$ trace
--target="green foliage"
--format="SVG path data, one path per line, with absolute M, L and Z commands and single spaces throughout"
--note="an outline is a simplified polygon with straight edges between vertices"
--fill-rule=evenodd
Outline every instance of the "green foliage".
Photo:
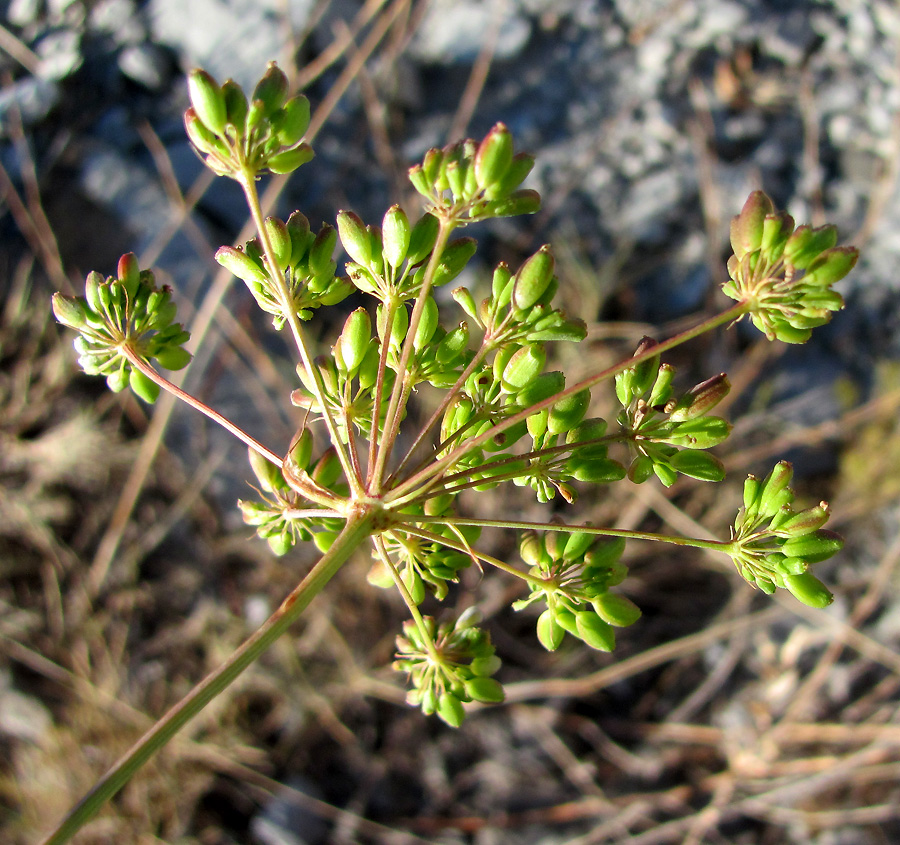
M 738 305 L 666 341 L 643 340 L 633 356 L 574 385 L 552 367 L 551 343 L 584 341 L 586 327 L 553 304 L 559 285 L 550 246 L 543 246 L 514 272 L 504 263 L 493 269 L 489 295 L 479 303 L 465 286 L 451 293 L 467 320 L 451 315 L 433 291 L 459 277 L 477 249 L 472 237 L 452 238 L 456 229 L 493 218 L 536 212 L 541 199 L 522 185 L 533 165 L 533 157 L 515 150 L 509 131 L 500 123 L 480 142 L 470 139 L 429 151 L 408 175 L 427 206 L 418 218 L 393 205 L 375 227 L 347 210 L 315 234 L 299 211 L 284 221 L 262 217 L 256 185 L 260 173 L 288 173 L 313 157 L 303 137 L 310 120 L 307 98 L 291 94 L 286 76 L 272 63 L 249 97 L 231 80 L 220 85 L 202 70 L 191 72 L 185 125 L 192 142 L 211 169 L 241 183 L 258 233 L 241 248 L 225 245 L 215 254 L 219 263 L 243 281 L 277 328 L 288 325 L 299 354 L 293 404 L 304 410 L 302 427 L 283 456 L 267 449 L 196 399 L 175 389 L 150 364 L 179 369 L 190 360 L 169 289 L 158 288 L 132 255 L 122 256 L 116 277 L 87 276 L 85 297 L 53 296 L 56 319 L 79 333 L 75 343 L 85 372 L 104 375 L 115 392 L 128 385 L 149 402 L 165 386 L 247 442 L 260 499 L 238 503 L 245 519 L 278 555 L 311 540 L 324 556 L 298 589 L 316 593 L 361 542 L 372 540 L 371 584 L 399 590 L 412 616 L 397 641 L 396 668 L 408 674 L 412 687 L 407 700 L 454 726 L 462 723 L 465 702 L 501 702 L 500 664 L 487 632 L 475 626 L 475 610 L 439 622 L 418 612 L 429 593 L 440 602 L 468 565 L 492 565 L 525 582 L 532 592 L 515 609 L 538 605 L 537 636 L 546 649 L 556 650 L 568 633 L 595 649 L 611 651 L 616 629 L 636 623 L 641 611 L 615 588 L 628 574 L 621 557 L 627 536 L 719 551 L 731 557 L 744 579 L 768 593 L 782 586 L 809 606 L 825 607 L 832 596 L 808 568 L 840 550 L 841 539 L 825 528 L 827 504 L 794 511 L 790 466 L 782 461 L 763 482 L 750 476 L 730 540 L 721 542 L 582 526 L 462 518 L 457 511 L 459 492 L 512 484 L 533 489 L 539 502 L 576 500 L 579 488 L 623 481 L 673 484 L 679 475 L 710 482 L 724 479 L 723 463 L 707 451 L 727 439 L 732 426 L 711 413 L 730 390 L 726 374 L 717 374 L 679 395 L 674 369 L 660 357 L 678 344 L 746 315 L 770 338 L 801 343 L 843 303 L 831 286 L 854 267 L 857 250 L 837 246 L 834 227 L 796 227 L 762 192 L 754 192 L 732 224 L 733 255 L 725 291 Z M 319 309 L 337 304 L 355 291 L 370 299 L 348 316 L 328 355 L 312 355 L 302 326 Z M 484 525 L 522 530 L 520 550 L 526 569 L 492 558 L 476 548 Z M 222 670 L 222 678 L 277 636 L 303 607 L 292 598 Z M 407 407 L 423 384 L 440 396 L 435 413 L 415 432 L 406 432 Z M 613 424 L 590 414 L 591 390 L 612 381 L 620 409 Z M 334 254 L 338 239 L 348 257 L 341 276 Z

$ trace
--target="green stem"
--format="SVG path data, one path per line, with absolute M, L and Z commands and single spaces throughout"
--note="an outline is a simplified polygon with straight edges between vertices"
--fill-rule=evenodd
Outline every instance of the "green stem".
M 365 485 L 367 490 L 370 490 L 374 474 L 379 437 L 381 416 L 381 408 L 384 391 L 384 383 L 393 324 L 399 307 L 404 307 L 393 294 L 385 305 L 384 318 L 384 329 L 379 352 L 379 360 L 374 393 L 372 421 L 370 429 L 368 461 Z
M 493 566 L 528 583 L 533 586 L 538 586 L 544 581 L 540 578 L 533 576 L 526 572 L 521 571 L 509 564 L 499 559 L 495 558 L 469 546 L 461 541 L 452 539 L 415 526 L 408 522 L 395 525 L 394 527 L 416 537 L 443 545 L 470 556 L 474 555 L 478 560 Z
M 310 602 L 326 585 L 350 556 L 369 536 L 378 512 L 366 511 L 350 518 L 330 548 L 269 619 L 218 668 L 209 675 L 157 722 L 91 790 L 54 831 L 43 841 L 41 845 L 63 845 L 91 819 L 105 803 L 127 784 L 141 766 L 163 747 L 192 718 L 225 689 L 277 639 L 293 624 Z
M 730 541 L 705 540 L 629 530 L 563 524 L 556 522 L 539 523 L 511 520 L 490 520 L 473 518 L 402 514 L 405 523 L 436 523 L 461 526 L 476 526 L 488 528 L 505 528 L 521 530 L 539 530 L 589 534 L 669 543 L 675 545 L 714 550 L 725 553 L 734 544 Z
M 394 384 L 385 418 L 384 433 L 378 452 L 372 480 L 372 494 L 377 495 L 381 490 L 386 465 L 399 429 L 400 408 L 405 382 L 403 375 L 407 370 L 413 351 L 414 338 L 426 303 L 431 291 L 432 284 L 440 259 L 455 225 L 453 218 L 441 217 L 439 221 L 439 231 L 426 270 L 421 289 L 411 316 L 398 367 L 398 374 Z
M 352 490 L 358 496 L 363 493 L 362 482 L 354 470 L 347 451 L 339 435 L 338 429 L 327 403 L 320 374 L 315 367 L 281 267 L 276 258 L 263 218 L 255 181 L 255 175 L 245 169 L 240 172 L 238 181 L 242 188 L 262 245 L 270 275 L 276 283 L 278 294 L 281 300 L 283 315 L 289 324 L 304 367 L 311 377 L 315 395 L 322 409 L 322 414 L 345 475 Z
M 484 359 L 489 351 L 487 344 L 483 341 L 481 346 L 473 359 L 460 375 L 456 382 L 445 394 L 442 401 L 422 428 L 395 471 L 388 480 L 388 485 L 395 478 L 400 475 L 414 455 L 416 451 L 432 429 L 441 419 L 447 408 L 471 375 Z
M 392 502 L 433 477 L 437 476 L 468 452 L 479 447 L 498 434 L 525 420 L 530 416 L 574 394 L 593 387 L 627 369 L 701 335 L 721 325 L 738 320 L 748 312 L 749 306 L 742 302 L 686 331 L 653 346 L 642 353 L 626 359 L 561 391 L 554 395 L 500 422 L 489 431 L 466 440 L 445 456 L 413 475 L 386 493 L 385 502 Z
M 416 624 L 422 639 L 427 645 L 429 655 L 435 664 L 442 664 L 442 660 L 428 631 L 422 615 L 403 581 L 398 569 L 391 559 L 381 536 L 380 535 L 373 538 L 377 550 L 383 562 L 388 569 L 395 584 L 409 610 L 412 617 Z

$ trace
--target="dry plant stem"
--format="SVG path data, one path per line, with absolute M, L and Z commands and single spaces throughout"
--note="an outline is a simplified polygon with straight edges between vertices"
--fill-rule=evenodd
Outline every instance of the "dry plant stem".
M 343 564 L 371 533 L 378 514 L 376 510 L 366 509 L 351 516 L 331 547 L 267 621 L 222 664 L 161 718 L 91 790 L 68 815 L 52 834 L 42 841 L 42 845 L 64 845 L 113 796 L 130 780 L 138 769 L 171 740 L 179 730 L 227 687 L 300 617 L 302 612 L 338 571 Z
M 124 344 L 120 348 L 122 353 L 134 367 L 160 387 L 217 423 L 274 465 L 281 467 L 283 459 L 225 417 L 204 403 L 171 382 L 151 366 L 128 345 Z
M 411 316 L 398 367 L 398 373 L 406 373 L 412 356 L 414 340 L 420 320 L 430 293 L 434 277 L 438 264 L 452 232 L 455 227 L 455 221 L 451 218 L 439 217 L 439 232 L 428 263 L 420 292 Z M 375 469 L 373 475 L 371 495 L 378 495 L 381 491 L 385 468 L 399 430 L 401 399 L 406 386 L 406 380 L 398 377 L 395 381 L 385 419 L 383 436 L 378 450 Z
M 254 175 L 244 170 L 240 175 L 239 183 L 244 191 L 266 258 L 266 262 L 271 275 L 276 282 L 281 302 L 282 312 L 290 326 L 303 366 L 312 379 L 317 400 L 322 408 L 322 415 L 343 470 L 352 490 L 359 496 L 363 492 L 361 483 L 346 449 L 339 436 L 337 426 L 325 400 L 324 390 L 319 372 L 314 366 L 299 319 L 293 306 L 284 275 L 274 253 L 268 233 L 264 224 Z
M 750 310 L 751 303 L 742 302 L 682 333 L 654 345 L 642 353 L 626 359 L 561 391 L 554 395 L 498 423 L 488 432 L 466 440 L 444 457 L 435 461 L 386 493 L 385 500 L 396 504 L 407 499 L 406 495 L 411 491 L 423 492 L 421 488 L 428 489 L 429 481 L 440 477 L 441 473 L 468 452 L 486 443 L 498 434 L 525 420 L 539 411 L 549 408 L 561 400 L 594 386 L 626 369 L 680 345 L 724 324 L 736 322 Z

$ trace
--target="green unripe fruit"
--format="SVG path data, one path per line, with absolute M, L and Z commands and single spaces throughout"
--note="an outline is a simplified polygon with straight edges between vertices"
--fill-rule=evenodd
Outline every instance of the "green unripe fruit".
M 555 263 L 549 245 L 545 245 L 525 262 L 516 274 L 513 292 L 513 303 L 518 310 L 526 311 L 536 304 L 541 298 L 550 284 L 555 267 Z
M 503 370 L 501 381 L 503 389 L 509 393 L 517 393 L 533 382 L 542 371 L 546 363 L 546 348 L 540 344 L 532 344 L 516 350 L 510 358 Z
M 268 217 L 264 222 L 264 227 L 268 236 L 276 260 L 281 268 L 288 266 L 292 255 L 292 243 L 290 234 L 285 223 L 279 219 L 272 217 Z
M 508 196 L 492 201 L 487 204 L 486 212 L 495 217 L 506 217 L 533 214 L 540 210 L 541 204 L 540 195 L 535 190 L 523 189 L 512 193 Z
M 312 274 L 316 276 L 333 273 L 334 267 L 332 258 L 337 239 L 337 232 L 332 226 L 325 224 L 316 237 L 310 250 L 309 259 L 309 268 Z
M 641 610 L 627 597 L 614 593 L 604 592 L 595 598 L 591 603 L 597 614 L 608 624 L 618 627 L 626 627 L 636 622 L 642 615 Z
M 653 459 L 646 455 L 638 455 L 633 460 L 629 466 L 627 472 L 627 476 L 629 480 L 636 484 L 641 484 L 648 480 L 653 473 L 654 467 Z
M 367 352 L 371 337 L 371 320 L 365 308 L 358 308 L 350 314 L 345 322 L 342 332 L 334 348 L 335 358 L 339 368 L 346 374 L 354 376 Z
M 574 531 L 567 538 L 563 548 L 561 557 L 567 561 L 573 561 L 581 559 L 595 542 L 597 538 L 593 535 L 585 532 Z
M 515 397 L 518 405 L 524 408 L 530 407 L 549 398 L 562 391 L 565 386 L 565 375 L 561 372 L 556 371 L 547 373 L 543 373 L 538 376 Z
M 761 191 L 755 191 L 747 199 L 740 214 L 733 218 L 731 224 L 731 244 L 736 258 L 740 260 L 746 255 L 760 248 L 763 235 L 763 227 L 766 216 L 774 213 L 774 205 L 767 195 Z
M 439 322 L 439 313 L 437 304 L 433 298 L 429 297 L 424 304 L 413 341 L 413 347 L 416 352 L 423 350 L 429 343 L 437 330 Z
M 280 467 L 274 464 L 257 452 L 255 449 L 249 448 L 248 453 L 251 467 L 263 491 L 272 493 L 275 489 L 280 489 L 285 487 L 285 481 Z
M 615 649 L 615 633 L 612 627 L 604 621 L 593 611 L 579 611 L 575 616 L 578 637 L 591 647 L 603 651 L 609 652 Z
M 154 357 L 161 367 L 168 370 L 175 371 L 182 369 L 189 363 L 192 357 L 188 351 L 178 346 L 169 346 L 156 353 Z
M 822 561 L 832 556 L 843 548 L 844 542 L 841 536 L 827 529 L 818 529 L 818 530 L 788 539 L 782 547 L 782 552 L 789 557 L 798 557 L 803 559 L 808 563 L 814 563 Z
M 446 723 L 452 727 L 459 727 L 465 718 L 465 711 L 458 697 L 449 692 L 444 692 L 439 696 L 436 709 L 437 715 Z
M 475 180 L 479 188 L 484 189 L 491 187 L 503 179 L 511 166 L 513 157 L 513 141 L 510 133 L 504 124 L 498 123 L 491 130 L 479 146 L 475 156 L 474 167 Z
M 783 579 L 785 587 L 801 602 L 811 607 L 821 609 L 832 603 L 834 596 L 821 581 L 809 572 L 795 575 L 785 575 Z
M 784 504 L 788 504 L 792 501 L 793 497 L 789 487 L 793 473 L 792 465 L 786 461 L 781 461 L 776 465 L 763 482 L 759 495 L 759 513 L 765 516 L 772 517 L 776 515 Z
M 264 165 L 274 174 L 282 175 L 291 173 L 313 159 L 314 153 L 311 147 L 305 142 L 295 147 L 267 157 Z
M 796 269 L 805 269 L 823 252 L 835 246 L 837 239 L 837 230 L 835 226 L 828 225 L 813 229 L 808 226 L 804 225 L 797 228 L 787 241 L 784 251 L 784 259 L 788 264 Z
M 140 270 L 137 258 L 134 253 L 128 253 L 121 256 L 118 262 L 117 269 L 117 278 L 122 284 L 129 299 L 133 301 L 137 293 L 141 278 Z
M 341 477 L 342 468 L 334 446 L 330 446 L 323 454 L 315 465 L 310 475 L 315 483 L 322 487 L 329 488 Z
M 730 391 L 730 385 L 726 373 L 720 373 L 695 386 L 677 401 L 674 409 L 670 415 L 670 419 L 674 422 L 696 419 L 709 413 Z
M 830 515 L 830 509 L 827 502 L 822 502 L 818 505 L 795 514 L 778 526 L 779 532 L 794 537 L 800 537 L 820 529 L 827 521 Z
M 311 459 L 314 442 L 314 437 L 310 429 L 304 428 L 296 438 L 290 448 L 288 455 L 288 460 L 304 471 L 308 466 Z
M 407 255 L 411 240 L 412 231 L 408 217 L 398 205 L 394 205 L 386 213 L 382 222 L 382 254 L 388 265 L 395 268 L 399 267 Z
M 498 703 L 503 701 L 505 697 L 503 689 L 500 683 L 492 678 L 486 677 L 477 677 L 464 682 L 464 687 L 466 695 L 472 700 L 487 703 Z
M 136 369 L 132 369 L 128 378 L 129 384 L 134 393 L 149 404 L 154 404 L 159 395 L 160 389 L 158 385 L 140 371 Z
M 282 107 L 288 94 L 289 84 L 286 75 L 280 70 L 275 62 L 270 62 L 264 75 L 257 84 L 250 99 L 254 103 L 262 103 L 262 115 L 269 118 L 274 112 Z
M 68 297 L 58 293 L 54 293 L 51 300 L 53 312 L 58 322 L 72 329 L 81 330 L 87 326 L 86 303 L 82 299 L 75 297 Z
M 558 435 L 568 432 L 581 423 L 588 409 L 590 402 L 590 393 L 587 389 L 571 395 L 554 404 L 549 410 L 548 425 L 548 430 L 551 435 Z
M 207 128 L 217 135 L 223 136 L 228 119 L 225 98 L 221 88 L 210 74 L 200 69 L 195 69 L 188 75 L 188 88 L 190 101 L 196 115 Z
M 676 453 L 670 459 L 671 466 L 678 472 L 695 479 L 714 482 L 722 481 L 725 476 L 725 467 L 719 459 L 709 453 L 687 449 Z
M 249 107 L 247 99 L 241 87 L 231 79 L 227 79 L 222 86 L 222 90 L 225 101 L 228 124 L 232 125 L 237 129 L 238 135 L 242 134 L 244 129 Z
M 542 612 L 537 621 L 537 636 L 542 646 L 548 651 L 554 651 L 559 648 L 565 636 L 565 631 L 557 622 L 552 611 L 548 609 Z
M 308 128 L 310 121 L 310 105 L 308 100 L 304 95 L 300 94 L 289 99 L 278 114 L 278 125 L 277 134 L 279 142 L 285 147 L 292 147 L 300 141 Z
M 498 181 L 485 189 L 484 194 L 488 200 L 494 200 L 506 198 L 519 187 L 531 171 L 534 165 L 534 157 L 526 153 L 519 153 L 514 155 L 503 177 Z
M 221 246 L 215 254 L 216 261 L 235 276 L 248 284 L 253 284 L 265 286 L 269 284 L 269 278 L 265 270 L 248 255 L 239 249 L 228 246 Z
M 449 244 L 442 254 L 434 274 L 433 285 L 437 287 L 450 282 L 460 274 L 475 252 L 477 244 L 474 239 L 466 237 L 457 239 Z
M 371 240 L 365 225 L 359 216 L 352 212 L 346 211 L 340 211 L 337 217 L 337 227 L 343 247 L 354 262 L 363 266 L 368 266 L 372 260 Z

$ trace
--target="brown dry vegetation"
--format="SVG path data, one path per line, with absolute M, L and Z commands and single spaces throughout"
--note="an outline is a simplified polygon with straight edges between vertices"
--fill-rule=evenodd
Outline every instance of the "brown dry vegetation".
M 733 336 L 693 346 L 680 363 L 706 375 L 726 357 L 735 390 L 729 401 L 754 409 L 721 452 L 732 478 L 721 486 L 626 487 L 580 504 L 566 516 L 621 527 L 724 532 L 739 502 L 739 479 L 801 444 L 839 455 L 839 472 L 799 495 L 832 496 L 834 523 L 850 540 L 828 573 L 838 599 L 827 612 L 755 593 L 719 560 L 632 543 L 627 552 L 633 573 L 625 588 L 646 614 L 607 656 L 574 643 L 549 656 L 534 639 L 533 618 L 508 611 L 515 587 L 502 578 L 470 571 L 453 602 L 461 608 L 478 599 L 505 667 L 508 704 L 475 712 L 457 732 L 403 705 L 403 680 L 387 669 L 404 611 L 398 600 L 366 585 L 367 560 L 352 560 L 298 626 L 187 728 L 78 838 L 79 843 L 251 843 L 250 817 L 276 794 L 298 807 L 297 825 L 328 824 L 322 841 L 337 843 L 671 843 L 896 842 L 900 837 L 900 626 L 897 621 L 898 390 L 895 370 L 885 366 L 875 397 L 812 429 L 786 428 L 766 399 L 766 368 L 781 350 L 761 342 L 738 352 Z M 4 296 L 0 334 L 0 822 L 5 842 L 30 843 L 73 804 L 144 728 L 224 658 L 298 581 L 313 555 L 305 550 L 278 560 L 218 503 L 219 479 L 249 479 L 249 468 L 229 465 L 199 437 L 188 461 L 166 447 L 164 435 L 173 415 L 165 398 L 151 409 L 76 373 L 69 336 L 50 319 L 49 291 L 81 282 L 68 268 L 90 257 L 57 253 L 41 210 L 42 173 L 29 197 L 14 194 L 7 180 L 3 213 L 13 213 L 29 250 L 11 244 L 1 255 Z M 190 374 L 196 390 L 209 394 L 219 379 L 257 377 L 266 402 L 283 400 L 291 388 L 283 363 L 268 360 L 253 325 L 220 313 L 215 288 L 192 324 L 197 338 L 218 318 L 209 353 Z M 629 352 L 650 326 L 594 324 L 583 350 L 561 354 L 573 377 Z M 571 243 L 558 251 L 570 310 L 598 314 L 604 301 L 595 282 L 618 268 L 588 266 Z M 392 15 L 393 2 L 376 22 L 389 34 L 370 45 L 337 48 L 332 59 L 356 78 L 365 49 L 391 59 L 411 18 Z M 479 513 L 539 512 L 520 490 L 479 496 Z M 719 208 L 714 160 L 706 159 L 705 207 Z M 377 137 L 389 137 L 376 101 L 368 109 Z M 485 535 L 497 555 L 513 551 L 508 536 Z M 712 254 L 725 236 L 722 221 L 710 216 Z M 470 113 L 479 90 L 475 76 L 460 114 Z M 184 198 L 173 194 L 173 217 L 185 218 Z M 596 390 L 597 413 L 603 414 L 603 390 Z

